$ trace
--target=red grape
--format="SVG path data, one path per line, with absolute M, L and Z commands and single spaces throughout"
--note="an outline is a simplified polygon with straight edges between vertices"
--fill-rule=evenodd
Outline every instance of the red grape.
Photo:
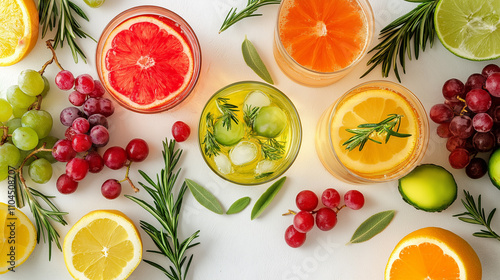
M 472 121 L 470 117 L 463 115 L 458 115 L 460 116 L 455 116 L 451 121 L 449 127 L 449 129 L 452 134 L 465 139 L 473 135 L 474 131 L 472 124 Z
M 446 123 L 443 123 L 438 125 L 437 130 L 437 135 L 442 138 L 448 138 L 454 135 L 449 131 L 449 122 Z
M 127 156 L 125 150 L 122 148 L 118 146 L 114 146 L 109 148 L 104 152 L 103 156 L 104 164 L 109 168 L 115 170 L 122 168 L 125 164 L 127 160 Z
M 89 166 L 88 162 L 81 158 L 76 158 L 76 157 L 67 162 L 66 167 L 66 175 L 70 177 L 73 180 L 78 182 L 79 181 L 85 178 L 89 170 Z
M 88 74 L 83 74 L 78 76 L 77 76 L 75 80 L 75 89 L 79 92 L 83 94 L 87 94 L 91 93 L 94 89 L 95 85 L 94 83 L 94 79 Z
M 88 162 L 89 166 L 89 172 L 94 173 L 98 173 L 103 169 L 104 165 L 104 161 L 102 157 L 95 151 L 91 151 L 85 156 L 85 160 Z
M 65 138 L 68 140 L 72 141 L 75 135 L 78 134 L 71 126 L 67 128 L 65 132 Z
M 301 211 L 294 215 L 293 224 L 294 226 L 297 231 L 305 233 L 309 231 L 313 228 L 314 224 L 314 217 L 310 212 L 306 211 Z
M 482 69 L 482 73 L 481 73 L 486 79 L 489 76 L 493 73 L 500 72 L 500 67 L 494 64 L 488 64 Z
M 337 213 L 333 210 L 329 208 L 325 207 L 324 208 L 320 208 L 316 213 L 316 224 L 319 229 L 323 231 L 331 230 L 336 224 L 337 222 Z
M 445 82 L 442 89 L 442 93 L 445 99 L 448 100 L 457 100 L 457 96 L 461 97 L 465 96 L 465 90 L 464 85 L 460 80 L 453 78 L 454 79 L 450 79 Z
M 145 160 L 149 153 L 149 148 L 147 143 L 143 139 L 135 138 L 137 139 L 132 139 L 127 145 L 125 149 L 125 150 L 127 154 L 127 158 L 131 161 L 136 162 L 140 162 L 144 160 Z
M 86 134 L 78 133 L 73 137 L 72 144 L 73 150 L 78 153 L 87 151 L 91 148 L 92 144 L 92 142 L 90 136 Z
M 488 110 L 491 106 L 492 102 L 490 94 L 486 91 L 482 89 L 473 89 L 467 93 L 466 98 L 466 103 L 470 110 L 475 113 L 479 113 L 488 111 Z
M 466 144 L 466 139 L 461 138 L 457 136 L 453 136 L 449 138 L 448 139 L 446 145 L 447 150 L 451 152 L 456 149 L 459 148 L 464 148 Z
M 476 179 L 483 177 L 486 173 L 488 168 L 487 164 L 485 160 L 481 158 L 476 157 L 472 159 L 471 159 L 470 163 L 466 166 L 466 173 L 469 178 Z
M 346 206 L 354 210 L 357 210 L 363 207 L 365 200 L 364 202 L 364 197 L 362 193 L 356 190 L 351 190 L 347 192 L 346 192 L 344 196 L 344 201 L 346 205 Z
M 104 98 L 100 98 L 99 100 L 98 98 L 100 112 L 97 112 L 107 117 L 111 116 L 114 112 L 115 109 L 113 104 L 110 99 Z
M 336 190 L 332 188 L 327 188 L 329 189 L 324 190 L 321 197 L 321 200 L 324 206 L 331 208 L 335 208 L 339 205 L 340 201 L 340 195 L 337 190 Z
M 299 192 L 296 197 L 296 204 L 299 209 L 305 211 L 312 211 L 317 207 L 318 203 L 318 199 L 317 195 L 313 192 L 309 190 L 304 190 L 300 192 Z
M 288 245 L 293 248 L 297 248 L 301 246 L 305 243 L 306 238 L 306 234 L 300 232 L 295 229 L 293 225 L 291 225 L 286 229 L 285 234 L 285 240 Z
M 496 97 L 500 97 L 500 73 L 496 72 L 498 73 L 493 73 L 486 78 L 485 88 L 492 96 Z
M 470 154 L 466 149 L 462 148 L 457 148 L 450 153 L 449 158 L 449 162 L 451 166 L 452 167 L 456 169 L 461 169 L 465 167 L 469 164 L 470 160 Z
M 74 120 L 72 124 L 72 128 L 78 133 L 86 133 L 89 131 L 90 127 L 89 121 L 86 119 L 82 117 L 79 117 Z
M 75 181 L 65 174 L 61 174 L 57 180 L 56 185 L 57 190 L 62 194 L 69 194 L 75 192 L 78 186 L 78 182 Z
M 454 101 L 446 100 L 445 99 L 444 104 L 450 107 L 453 111 L 455 115 L 460 115 L 465 105 L 465 103 L 461 101 Z
M 473 117 L 472 122 L 474 129 L 479 132 L 487 132 L 491 130 L 493 126 L 493 120 L 491 116 L 486 113 L 481 113 L 477 114 Z
M 68 107 L 64 109 L 63 109 L 60 114 L 60 122 L 65 126 L 71 126 L 74 120 L 79 117 L 83 117 L 84 115 L 78 108 L 74 107 Z
M 106 117 L 101 114 L 94 114 L 90 116 L 89 115 L 88 120 L 90 125 L 90 129 L 91 128 L 97 125 L 101 125 L 105 127 L 106 128 L 108 128 L 108 122 Z
M 450 122 L 453 117 L 454 117 L 454 113 L 452 109 L 448 106 L 444 104 L 435 104 L 435 105 L 431 107 L 429 115 L 431 119 L 432 120 L 436 123 L 441 124 L 441 123 Z
M 100 105 L 99 98 L 88 98 L 83 105 L 83 107 L 82 108 L 86 115 L 90 117 L 92 115 L 100 113 L 101 111 Z
M 483 75 L 478 73 L 473 73 L 475 74 L 470 75 L 467 80 L 464 86 L 465 88 L 465 93 L 468 93 L 470 90 L 475 89 L 482 89 L 485 83 L 486 79 Z
M 86 99 L 86 95 L 83 94 L 77 91 L 73 91 L 73 92 L 69 94 L 68 99 L 71 104 L 75 106 L 79 106 L 83 105 Z
M 114 199 L 118 197 L 120 195 L 121 191 L 121 186 L 120 182 L 115 179 L 108 179 L 102 184 L 101 188 L 101 192 L 104 197 L 108 199 Z
M 52 149 L 52 154 L 55 159 L 60 162 L 67 162 L 69 161 L 76 156 L 76 153 L 72 147 L 72 142 L 66 139 L 62 139 L 57 141 Z
M 103 87 L 101 82 L 97 80 L 94 80 L 94 90 L 88 94 L 88 96 L 93 97 L 102 97 L 104 95 L 105 91 L 104 87 Z
M 55 83 L 58 88 L 62 90 L 70 90 L 74 85 L 75 79 L 73 75 L 70 71 L 66 70 L 59 71 L 55 78 Z
M 109 141 L 109 132 L 104 126 L 100 125 L 95 125 L 97 126 L 92 127 L 89 134 L 91 141 L 96 147 L 102 147 L 106 145 Z
M 178 121 L 174 123 L 172 127 L 172 134 L 174 138 L 177 142 L 181 142 L 186 141 L 190 134 L 190 127 L 185 123 L 181 121 Z
M 474 135 L 472 140 L 473 146 L 478 152 L 488 152 L 492 150 L 495 146 L 496 143 L 494 134 L 491 132 L 479 132 Z

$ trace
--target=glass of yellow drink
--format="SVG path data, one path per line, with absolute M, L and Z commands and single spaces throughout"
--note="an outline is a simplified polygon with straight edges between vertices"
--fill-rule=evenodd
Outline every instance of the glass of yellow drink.
M 366 54 L 374 32 L 374 20 L 372 8 L 367 0 L 283 0 L 280 5 L 274 39 L 273 50 L 276 61 L 284 73 L 297 82 L 309 86 L 325 86 L 333 83 L 340 79 L 353 69 Z
M 201 115 L 198 134 L 200 147 L 204 159 L 210 168 L 222 178 L 231 182 L 243 185 L 254 185 L 264 183 L 274 179 L 283 174 L 295 160 L 300 148 L 302 133 L 300 119 L 296 109 L 288 97 L 273 86 L 259 82 L 249 81 L 244 81 L 228 85 L 215 93 L 208 101 Z
M 397 179 L 407 174 L 420 162 L 423 157 L 428 144 L 429 136 L 429 125 L 426 112 L 423 106 L 415 95 L 407 89 L 398 84 L 386 81 L 371 81 L 357 86 L 343 95 L 323 113 L 317 125 L 316 142 L 316 149 L 321 162 L 332 175 L 346 182 L 364 184 L 388 181 Z M 387 130 L 372 131 L 374 124 L 378 124 L 392 117 L 392 121 L 400 120 L 392 126 L 391 130 L 404 135 L 404 137 L 391 136 L 387 141 Z M 362 140 L 361 136 L 370 136 L 363 144 L 349 149 L 350 140 Z M 400 116 L 396 120 L 395 116 Z

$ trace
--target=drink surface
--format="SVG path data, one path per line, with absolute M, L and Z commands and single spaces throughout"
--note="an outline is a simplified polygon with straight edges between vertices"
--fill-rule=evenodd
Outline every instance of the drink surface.
M 278 23 L 279 38 L 285 50 L 297 63 L 311 70 L 324 73 L 337 71 L 346 68 L 358 59 L 365 48 L 368 40 L 368 25 L 366 17 L 358 1 L 344 0 L 309 0 L 305 1 L 285 0 L 282 5 L 279 16 Z
M 340 162 L 350 171 L 364 178 L 377 177 L 390 172 L 404 165 L 414 153 L 420 136 L 419 119 L 416 111 L 404 96 L 391 90 L 379 88 L 371 88 L 357 92 L 341 100 L 337 105 L 331 123 L 331 138 L 333 147 Z M 345 129 L 356 129 L 358 125 L 370 123 L 378 123 L 387 118 L 390 114 L 398 114 L 403 116 L 400 122 L 399 133 L 412 134 L 408 137 L 391 137 L 385 144 L 386 133 L 371 133 L 370 138 L 381 142 L 381 144 L 371 141 L 367 141 L 362 150 L 359 150 L 359 146 L 349 152 L 344 144 L 353 134 Z

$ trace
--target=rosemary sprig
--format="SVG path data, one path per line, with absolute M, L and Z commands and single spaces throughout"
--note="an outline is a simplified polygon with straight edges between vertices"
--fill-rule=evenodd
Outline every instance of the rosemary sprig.
M 77 63 L 79 55 L 85 63 L 86 61 L 86 56 L 75 40 L 77 37 L 82 38 L 86 38 L 88 37 L 95 41 L 89 34 L 82 30 L 82 29 L 76 18 L 76 15 L 89 22 L 89 19 L 80 7 L 70 0 L 39 0 L 37 7 L 39 14 L 39 20 L 42 32 L 42 37 L 43 39 L 48 30 L 56 29 L 56 34 L 54 38 L 54 49 L 60 44 L 61 48 L 66 40 L 71 50 L 74 61 Z
M 400 75 L 398 69 L 398 61 L 405 74 L 405 56 L 412 60 L 411 47 L 411 41 L 413 38 L 413 48 L 416 60 L 418 59 L 420 49 L 424 52 L 428 42 L 431 48 L 435 37 L 434 13 L 438 0 L 405 0 L 409 2 L 421 3 L 414 9 L 408 13 L 398 18 L 381 30 L 380 35 L 381 42 L 373 48 L 370 52 L 377 51 L 367 63 L 367 65 L 374 64 L 361 76 L 364 77 L 381 63 L 382 69 L 382 76 L 387 78 L 392 68 L 399 82 L 401 82 Z
M 260 108 L 261 107 L 255 107 L 251 105 L 247 105 L 244 109 L 243 114 L 243 118 L 245 122 L 248 127 L 253 127 L 253 123 L 255 119 Z
M 219 34 L 237 22 L 245 18 L 257 16 L 261 16 L 263 14 L 256 14 L 257 9 L 263 6 L 273 4 L 280 4 L 281 0 L 248 0 L 247 4 L 245 8 L 238 12 L 236 7 L 231 8 L 226 17 L 221 27 L 220 26 Z
M 285 150 L 285 146 L 283 142 L 277 141 L 277 140 L 273 138 L 268 138 L 265 142 L 261 143 L 261 149 L 265 159 L 273 160 L 277 160 L 282 158 L 284 154 Z
M 205 135 L 202 143 L 204 146 L 204 150 L 205 154 L 209 157 L 216 156 L 220 152 L 221 148 L 219 144 L 215 138 L 214 131 L 214 118 L 212 113 L 208 113 L 206 116 L 206 129 L 207 131 Z
M 175 140 L 170 140 L 167 145 L 167 139 L 163 143 L 163 154 L 165 168 L 161 170 L 160 174 L 156 176 L 157 182 L 155 183 L 144 171 L 138 171 L 147 182 L 151 186 L 147 186 L 139 181 L 139 183 L 148 193 L 153 198 L 154 204 L 150 204 L 141 199 L 128 195 L 125 196 L 139 205 L 151 214 L 159 223 L 161 228 L 157 228 L 148 222 L 141 220 L 140 223 L 141 228 L 148 234 L 159 250 L 148 250 L 148 252 L 156 253 L 164 256 L 169 259 L 172 264 L 168 269 L 155 262 L 148 260 L 143 260 L 147 263 L 163 272 L 170 280 L 185 280 L 192 261 L 193 255 L 188 258 L 185 254 L 187 250 L 199 244 L 191 242 L 199 236 L 199 229 L 186 239 L 181 240 L 179 236 L 179 222 L 183 198 L 188 186 L 183 182 L 176 197 L 174 194 L 174 186 L 181 170 L 180 168 L 175 172 L 175 168 L 182 154 L 182 150 L 175 149 Z
M 220 97 L 216 99 L 216 100 L 218 108 L 221 110 L 222 114 L 223 115 L 218 118 L 222 119 L 223 123 L 223 127 L 226 127 L 227 131 L 231 129 L 231 121 L 238 125 L 238 119 L 236 116 L 235 112 L 239 111 L 237 106 L 233 104 L 229 103 L 228 104 L 229 98 Z
M 462 221 L 467 223 L 481 225 L 487 229 L 485 230 L 483 229 L 480 231 L 473 233 L 473 236 L 484 238 L 492 238 L 496 239 L 500 241 L 500 235 L 493 231 L 491 227 L 491 222 L 496 211 L 495 207 L 486 217 L 485 211 L 481 204 L 481 195 L 478 196 L 477 205 L 472 195 L 468 192 L 464 190 L 465 198 L 465 202 L 462 198 L 462 203 L 467 211 L 459 214 L 454 215 L 454 217 L 458 217 Z
M 371 123 L 358 125 L 358 128 L 354 129 L 345 129 L 349 132 L 354 134 L 356 134 L 343 143 L 347 150 L 351 151 L 359 146 L 359 151 L 361 151 L 368 140 L 372 141 L 379 144 L 383 144 L 381 142 L 371 138 L 372 133 L 383 134 L 381 133 L 386 133 L 385 144 L 389 141 L 390 137 L 393 136 L 402 138 L 411 136 L 411 134 L 407 134 L 399 133 L 401 119 L 404 115 L 394 114 L 389 114 L 387 118 L 382 121 L 378 123 Z

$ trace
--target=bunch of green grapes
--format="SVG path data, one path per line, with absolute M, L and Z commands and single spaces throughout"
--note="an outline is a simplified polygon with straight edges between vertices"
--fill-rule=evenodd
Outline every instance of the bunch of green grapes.
M 14 169 L 18 172 L 20 167 L 29 166 L 28 173 L 32 180 L 37 183 L 42 184 L 48 182 L 52 176 L 52 163 L 56 162 L 50 151 L 41 151 L 41 147 L 45 144 L 45 149 L 50 150 L 58 139 L 50 135 L 53 124 L 52 116 L 46 111 L 40 109 L 42 98 L 46 95 L 49 90 L 49 84 L 47 79 L 38 72 L 34 70 L 23 70 L 18 77 L 18 84 L 10 87 L 6 90 L 6 99 L 0 98 L 0 181 L 4 180 L 8 177 L 9 169 Z

